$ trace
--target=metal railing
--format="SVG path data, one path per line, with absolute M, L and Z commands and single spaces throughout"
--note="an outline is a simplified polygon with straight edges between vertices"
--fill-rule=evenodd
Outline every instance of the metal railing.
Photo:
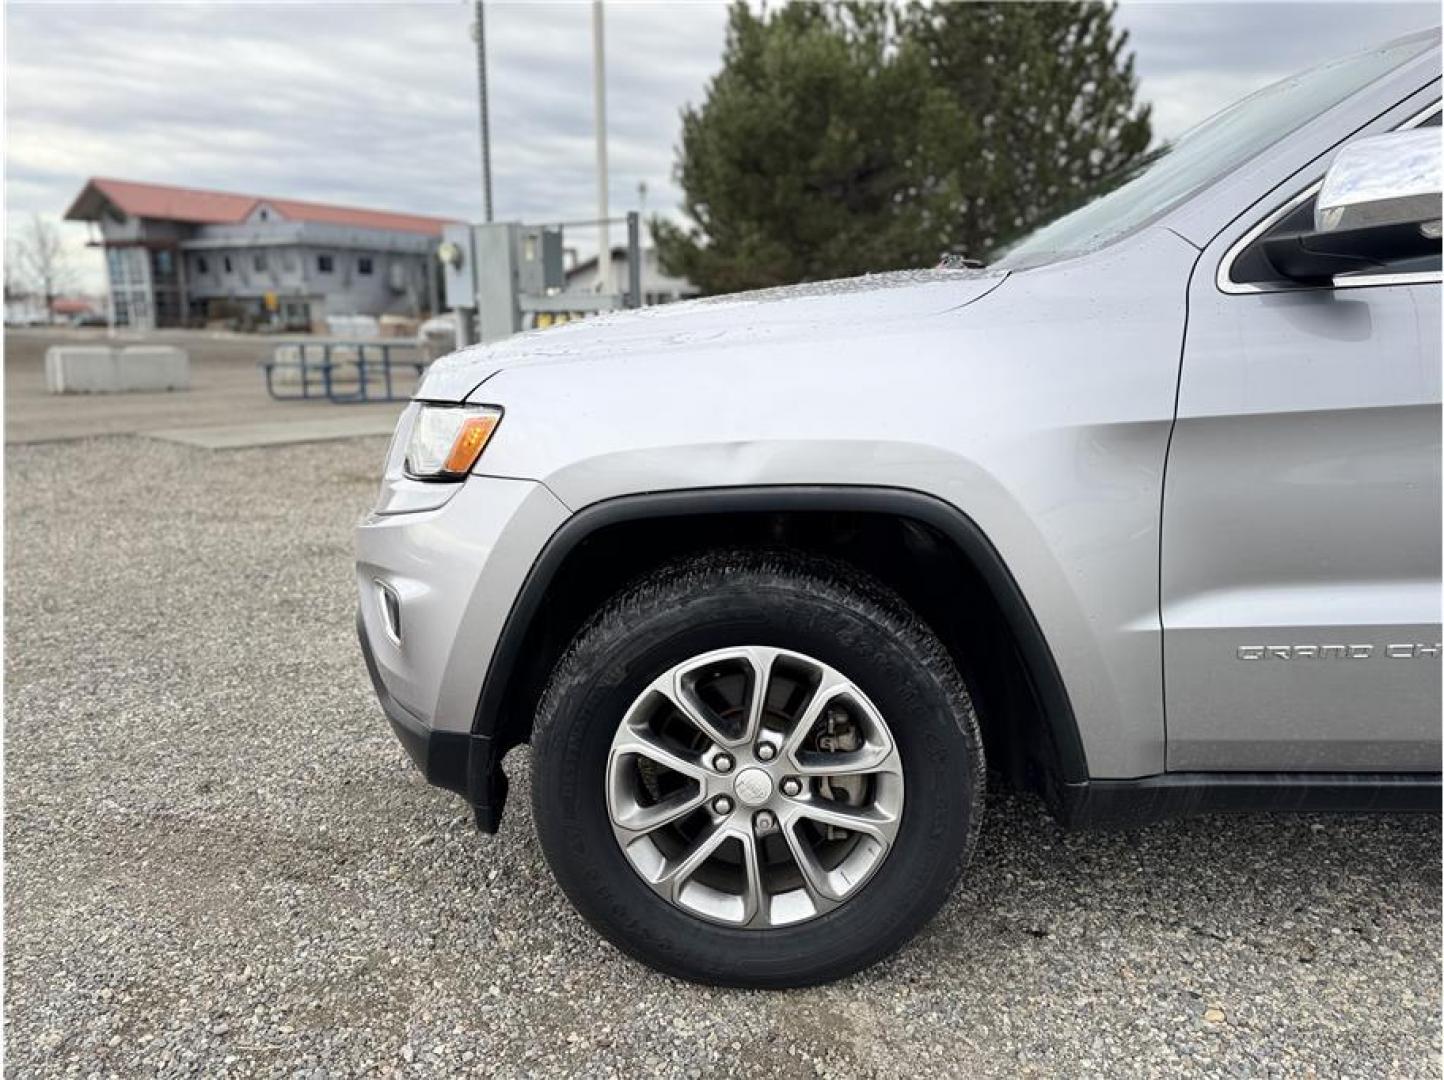
M 295 339 L 277 343 L 270 359 L 258 362 L 264 373 L 267 392 L 275 400 L 326 400 L 336 404 L 403 401 L 408 399 L 428 364 L 419 354 L 419 343 L 410 339 L 379 340 Z M 397 394 L 397 369 L 411 375 Z M 396 358 L 394 352 L 408 349 L 412 355 L 408 358 Z

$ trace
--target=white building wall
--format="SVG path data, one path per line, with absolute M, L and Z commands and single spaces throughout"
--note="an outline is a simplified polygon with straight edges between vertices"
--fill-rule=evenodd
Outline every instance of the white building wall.
M 259 313 L 266 293 L 275 293 L 278 300 L 306 304 L 311 324 L 334 314 L 398 314 L 414 316 L 436 308 L 437 298 L 430 278 L 439 237 L 407 232 L 269 219 L 269 208 L 259 207 L 244 224 L 193 226 L 171 221 L 102 220 L 102 237 L 111 245 L 160 240 L 178 242 L 189 319 L 210 300 L 230 300 Z M 155 325 L 154 298 L 146 248 L 138 246 L 109 246 L 106 261 L 118 323 L 149 329 Z
M 642 251 L 641 285 L 644 305 L 672 302 L 700 295 L 699 290 L 686 279 L 669 275 L 661 270 L 656 248 L 647 248 Z M 588 292 L 599 292 L 601 285 L 596 259 L 567 272 L 567 291 Z M 629 262 L 626 248 L 614 248 L 612 260 L 612 281 L 614 290 L 625 291 L 627 287 Z

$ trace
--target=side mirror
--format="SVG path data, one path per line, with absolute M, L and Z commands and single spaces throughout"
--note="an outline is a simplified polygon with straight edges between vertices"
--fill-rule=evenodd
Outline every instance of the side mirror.
M 1340 150 L 1327 172 L 1315 202 L 1313 228 L 1270 237 L 1263 242 L 1264 256 L 1282 277 L 1306 283 L 1330 282 L 1336 275 L 1373 270 L 1416 268 L 1409 264 L 1430 258 L 1437 262 L 1441 248 L 1441 145 L 1438 128 L 1419 128 L 1356 140 Z

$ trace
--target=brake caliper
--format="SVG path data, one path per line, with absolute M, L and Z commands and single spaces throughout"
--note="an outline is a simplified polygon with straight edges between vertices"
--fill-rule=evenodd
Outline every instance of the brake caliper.
M 825 712 L 823 725 L 814 737 L 816 751 L 824 753 L 848 753 L 857 751 L 862 745 L 862 737 L 856 723 L 845 709 L 833 704 Z M 821 780 L 820 791 L 826 798 L 845 805 L 858 806 L 863 804 L 866 794 L 866 779 L 861 776 L 827 776 Z M 843 839 L 850 835 L 847 830 L 828 824 L 822 829 L 827 840 Z

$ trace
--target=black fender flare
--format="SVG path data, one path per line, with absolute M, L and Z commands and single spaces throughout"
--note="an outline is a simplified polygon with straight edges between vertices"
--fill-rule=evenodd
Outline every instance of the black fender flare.
M 1052 782 L 1066 786 L 1088 781 L 1086 757 L 1068 694 L 1049 646 L 1029 604 L 997 549 L 977 524 L 955 505 L 931 495 L 903 488 L 835 485 L 791 485 L 686 489 L 621 496 L 594 503 L 568 518 L 547 541 L 517 594 L 489 662 L 473 720 L 466 771 L 467 794 L 483 832 L 496 831 L 508 786 L 498 761 L 496 736 L 509 684 L 529 628 L 561 567 L 580 543 L 601 529 L 631 521 L 716 514 L 812 511 L 867 513 L 910 519 L 930 527 L 949 540 L 978 569 L 1014 634 L 1053 741 L 1059 775 Z

